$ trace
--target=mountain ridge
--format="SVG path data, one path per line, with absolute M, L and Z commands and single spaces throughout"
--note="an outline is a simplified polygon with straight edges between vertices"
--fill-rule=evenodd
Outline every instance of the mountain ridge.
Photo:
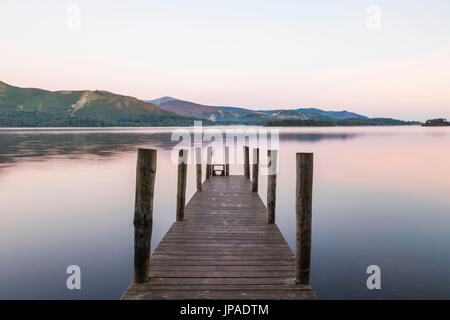
M 178 99 L 170 97 L 162 97 L 162 98 L 151 100 L 144 100 L 148 102 L 156 103 L 164 110 L 176 113 L 183 116 L 194 117 L 217 122 L 233 121 L 240 122 L 261 122 L 275 120 L 300 119 L 301 120 L 334 120 L 357 119 L 367 119 L 368 117 L 345 110 L 339 111 L 327 111 L 316 108 L 301 108 L 283 109 L 261 110 L 255 110 L 238 107 L 226 106 L 228 107 L 206 105 Z
M 33 88 L 21 88 L 0 82 L 0 126 L 9 126 L 14 125 L 25 126 L 29 125 L 46 126 L 58 125 L 62 126 L 71 125 L 75 123 L 82 125 L 85 121 L 88 126 L 137 126 L 190 125 L 193 120 L 162 109 L 155 105 L 130 96 L 119 95 L 108 91 L 100 90 L 71 90 L 51 91 Z
M 292 124 L 321 126 L 326 124 L 345 125 L 388 125 L 409 124 L 413 123 L 392 119 L 371 119 L 365 116 L 345 110 L 339 111 L 327 111 L 316 108 L 304 108 L 261 110 L 254 110 L 231 106 L 211 106 L 178 99 L 168 96 L 152 100 L 143 101 L 134 97 L 116 94 L 105 90 L 66 90 L 52 91 L 36 88 L 22 88 L 10 85 L 0 81 L 0 127 L 33 127 L 100 126 L 191 126 L 195 120 L 202 120 L 205 125 L 227 125 L 231 124 L 254 125 L 262 125 L 271 124 L 288 125 Z

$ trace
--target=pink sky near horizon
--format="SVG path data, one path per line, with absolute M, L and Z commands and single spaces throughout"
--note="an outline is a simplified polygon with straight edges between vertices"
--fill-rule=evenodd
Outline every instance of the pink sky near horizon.
M 374 117 L 390 117 L 408 120 L 423 120 L 439 117 L 450 118 L 450 20 L 450 4 L 432 0 L 426 5 L 418 1 L 399 1 L 394 4 L 385 0 L 378 1 L 381 14 L 381 29 L 373 30 L 366 27 L 368 1 L 350 1 L 344 6 L 325 0 L 315 4 L 285 0 L 276 4 L 266 1 L 214 3 L 196 0 L 189 4 L 178 1 L 161 2 L 119 1 L 72 1 L 20 2 L 7 0 L 0 4 L 0 28 L 10 31 L 2 35 L 7 50 L 0 50 L 0 81 L 20 87 L 35 87 L 50 90 L 105 90 L 146 100 L 169 96 L 202 104 L 262 109 L 314 107 L 330 110 L 346 110 Z M 68 28 L 67 22 L 71 15 L 67 10 L 74 4 L 80 9 L 80 24 L 78 29 Z

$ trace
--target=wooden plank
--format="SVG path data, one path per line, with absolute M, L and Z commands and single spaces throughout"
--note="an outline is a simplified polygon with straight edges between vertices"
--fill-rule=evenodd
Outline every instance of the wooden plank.
M 168 253 L 181 255 L 182 254 L 208 255 L 210 256 L 219 255 L 225 255 L 248 256 L 260 256 L 269 255 L 278 256 L 282 255 L 289 256 L 289 255 L 293 256 L 287 249 L 282 251 L 274 249 L 260 250 L 254 250 L 250 249 L 244 250 L 220 249 L 222 250 L 216 249 L 206 249 L 202 250 L 200 249 L 196 250 L 168 249 L 163 249 L 157 248 L 154 253 L 161 253 L 168 254 Z
M 273 244 L 284 245 L 284 241 L 279 238 L 272 237 L 272 238 L 263 239 L 257 238 L 245 238 L 233 239 L 219 238 L 211 239 L 213 238 L 203 239 L 199 238 L 195 239 L 179 238 L 166 238 L 164 241 L 164 245 L 190 245 L 203 244 L 206 240 L 210 244 L 217 244 L 238 245 L 243 244 L 247 245 L 260 244 Z
M 175 240 L 189 240 L 194 241 L 199 240 L 203 242 L 206 240 L 208 241 L 221 240 L 234 240 L 236 241 L 248 239 L 251 240 L 259 240 L 263 241 L 267 239 L 278 239 L 285 240 L 281 236 L 275 233 L 267 233 L 267 235 L 263 233 L 250 234 L 240 233 L 234 233 L 230 236 L 229 233 L 224 233 L 216 235 L 215 234 L 211 235 L 212 234 L 201 236 L 202 235 L 197 236 L 196 233 L 191 233 L 187 236 L 183 233 L 179 233 L 175 234 L 171 234 L 164 237 L 164 239 L 168 241 Z M 261 238 L 260 235 L 262 234 L 266 235 L 266 238 Z
M 151 262 L 151 268 L 158 266 L 292 266 L 292 259 L 285 259 L 276 261 L 272 260 L 238 260 L 226 261 L 204 260 L 194 260 L 182 259 L 176 258 L 178 259 L 153 259 Z
M 163 241 L 154 251 L 165 251 L 163 250 L 172 251 L 216 251 L 214 250 L 235 252 L 237 251 L 245 253 L 248 251 L 251 252 L 256 250 L 262 252 L 269 252 L 291 253 L 290 249 L 284 244 L 267 245 L 266 243 L 260 244 L 223 244 L 196 244 L 184 245 L 186 244 L 173 245 L 167 244 Z
M 148 290 L 143 291 L 139 290 L 133 291 L 129 290 L 123 297 L 123 299 L 140 300 L 144 299 L 159 300 L 167 299 L 172 300 L 238 300 L 242 299 L 247 300 L 310 300 L 315 299 L 314 293 L 310 290 L 304 290 L 292 291 L 280 290 L 260 291 L 256 290 L 252 291 L 228 291 L 224 290 L 220 291 L 212 291 L 208 290 L 200 291 L 170 291 Z
M 259 285 L 247 285 L 243 284 L 239 285 L 215 285 L 193 284 L 167 284 L 151 283 L 142 284 L 136 285 L 131 286 L 129 290 L 134 291 L 152 290 L 171 291 L 202 291 L 206 290 L 213 291 L 211 290 L 228 291 L 239 291 L 243 290 L 250 291 L 264 291 L 268 290 L 291 291 L 300 291 L 304 290 L 308 291 L 313 290 L 308 286 L 292 286 L 291 284 Z
M 159 253 L 167 251 L 168 252 L 182 252 L 184 251 L 188 253 L 195 252 L 217 252 L 222 254 L 226 252 L 233 253 L 239 253 L 240 255 L 247 254 L 245 255 L 265 254 L 269 254 L 278 255 L 282 254 L 286 255 L 290 255 L 289 249 L 288 249 L 281 245 L 275 248 L 273 247 L 267 248 L 267 243 L 259 246 L 251 246 L 241 247 L 233 246 L 225 247 L 207 246 L 189 247 L 165 246 L 160 246 L 154 251 Z M 255 253 L 256 250 L 260 253 Z
M 155 271 L 150 270 L 150 277 L 159 277 L 182 278 L 211 278 L 216 277 L 220 278 L 224 277 L 233 278 L 258 278 L 262 277 L 271 278 L 290 278 L 295 277 L 295 271 L 288 272 L 290 271 L 216 271 L 181 271 L 175 272 L 165 271 L 161 270 Z
M 291 264 L 286 266 L 277 265 L 265 266 L 262 265 L 258 266 L 225 266 L 227 265 L 197 266 L 195 269 L 196 272 L 253 272 L 251 271 L 257 272 L 274 271 L 279 272 L 286 271 L 290 272 L 295 271 L 295 266 Z M 173 271 L 175 275 L 178 272 L 185 272 L 186 269 L 185 266 L 167 265 L 152 265 L 151 270 L 156 271 L 168 271 L 166 272 Z
M 162 254 L 154 253 L 152 256 L 152 261 L 159 259 L 165 260 L 174 259 L 198 261 L 260 261 L 271 261 L 271 262 L 283 260 L 290 260 L 294 259 L 294 256 L 278 255 L 269 255 L 251 256 L 245 255 L 241 256 L 233 255 L 222 255 L 222 254 L 214 256 L 212 255 L 203 255 L 181 254 L 171 254 L 166 252 Z
M 218 277 L 216 278 L 154 278 L 150 279 L 147 283 L 151 284 L 155 283 L 162 284 L 191 284 L 214 285 L 267 285 L 269 284 L 276 285 L 280 284 L 291 285 L 295 282 L 295 278 L 272 278 L 274 277 L 266 278 L 262 277 L 248 278 L 229 278 L 231 277 L 223 278 Z
M 244 176 L 210 176 L 202 186 L 202 191 L 196 193 L 185 207 L 184 221 L 174 223 L 152 254 L 150 262 L 150 278 L 147 282 L 130 286 L 121 299 L 215 299 L 219 300 L 258 299 L 314 299 L 315 295 L 309 286 L 295 285 L 296 269 L 296 259 L 276 224 L 266 224 L 266 209 L 257 193 L 252 191 L 252 183 Z
M 218 243 L 222 243 L 231 244 L 235 243 L 239 244 L 240 243 L 244 244 L 249 243 L 275 243 L 284 244 L 284 239 L 281 239 L 278 237 L 273 236 L 265 238 L 240 236 L 238 237 L 224 237 L 226 236 L 210 238 L 206 237 L 203 239 L 199 237 L 198 238 L 176 237 L 172 236 L 165 238 L 164 243 L 172 244 L 179 243 L 188 243 L 190 244 L 203 243 L 206 241 L 213 244 L 217 242 Z

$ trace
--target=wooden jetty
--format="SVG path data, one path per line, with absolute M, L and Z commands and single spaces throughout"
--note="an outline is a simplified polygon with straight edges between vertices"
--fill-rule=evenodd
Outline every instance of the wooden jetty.
M 255 181 L 249 181 L 248 163 L 244 164 L 246 171 L 245 176 L 214 176 L 207 173 L 207 180 L 196 187 L 198 191 L 184 207 L 185 186 L 186 164 L 182 162 L 187 156 L 187 151 L 180 151 L 177 218 L 150 258 L 150 248 L 152 213 L 154 177 L 156 170 L 156 151 L 146 156 L 155 161 L 154 165 L 140 163 L 145 161 L 144 154 L 150 150 L 139 150 L 137 175 L 135 224 L 135 273 L 134 282 L 123 295 L 122 299 L 176 300 L 180 299 L 249 300 L 300 300 L 317 298 L 309 285 L 311 227 L 312 154 L 297 154 L 298 170 L 301 166 L 304 174 L 297 175 L 297 256 L 292 252 L 274 221 L 274 216 L 267 217 L 271 214 L 264 205 L 255 189 Z M 276 193 L 272 189 L 267 195 L 274 197 Z M 253 174 L 253 180 L 258 179 L 258 174 Z M 212 166 L 207 166 L 207 170 L 211 170 Z M 142 210 L 149 210 L 144 215 Z

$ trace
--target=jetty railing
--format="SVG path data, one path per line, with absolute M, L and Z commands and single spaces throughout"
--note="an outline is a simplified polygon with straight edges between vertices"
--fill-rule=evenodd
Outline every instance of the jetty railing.
M 155 179 L 157 167 L 157 150 L 140 148 L 138 151 L 136 177 L 136 185 L 134 223 L 134 284 L 147 283 L 150 273 L 151 242 L 153 219 L 153 204 L 155 185 Z M 313 164 L 313 153 L 296 153 L 296 269 L 296 276 L 295 283 L 301 285 L 309 285 L 310 281 L 311 247 L 312 212 Z M 269 150 L 267 154 L 269 166 L 267 192 L 267 224 L 275 224 L 276 190 L 278 155 L 278 150 Z M 186 191 L 188 150 L 179 150 L 178 164 L 176 222 L 184 221 Z M 254 148 L 253 156 L 252 192 L 258 192 L 259 158 L 259 149 Z M 202 165 L 201 148 L 195 148 L 197 192 L 202 192 Z M 250 179 L 249 147 L 244 146 L 244 176 Z M 212 167 L 212 147 L 207 147 L 206 179 L 210 179 Z M 229 147 L 225 147 L 225 175 L 229 176 Z

